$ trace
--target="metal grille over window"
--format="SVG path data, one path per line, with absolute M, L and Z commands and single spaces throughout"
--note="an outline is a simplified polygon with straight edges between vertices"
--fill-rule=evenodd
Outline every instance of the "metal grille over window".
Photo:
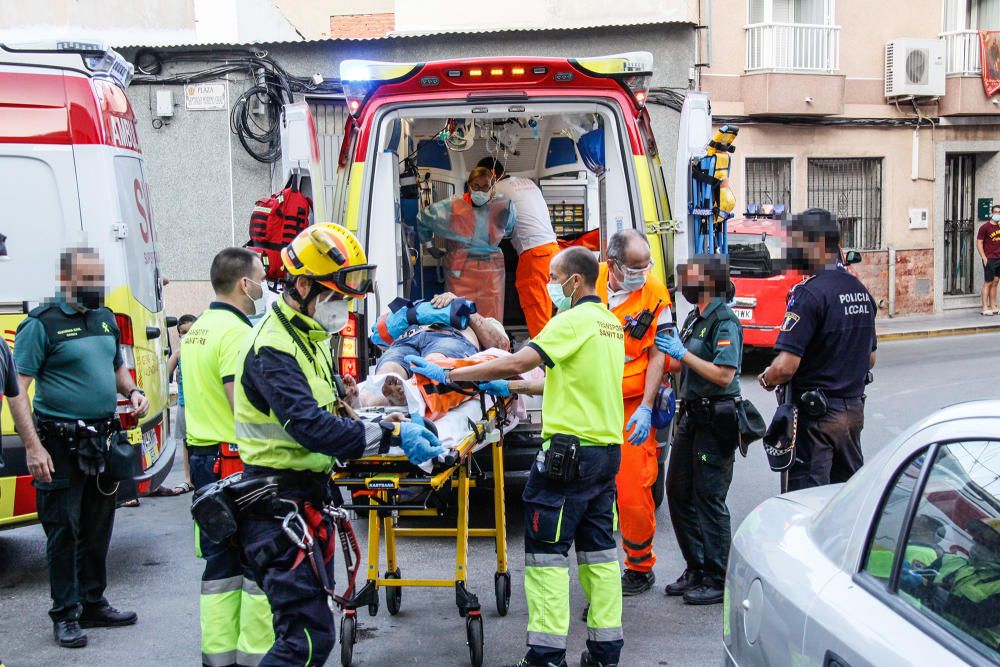
M 944 248 L 944 293 L 950 295 L 973 294 L 974 243 L 975 231 L 975 177 L 976 163 L 974 154 L 949 154 L 946 160 L 945 191 Z
M 821 158 L 808 160 L 808 208 L 825 208 L 837 217 L 841 227 L 841 245 L 845 248 L 876 250 L 881 248 L 882 214 L 882 158 Z
M 792 162 L 791 158 L 747 158 L 745 166 L 746 200 L 747 205 L 755 204 L 759 206 L 768 205 L 783 205 L 786 211 L 791 210 L 791 180 Z
M 834 0 L 750 0 L 748 4 L 748 23 L 746 27 L 747 47 L 746 70 L 751 71 L 808 71 L 827 72 L 836 71 L 839 67 L 839 26 L 834 25 Z

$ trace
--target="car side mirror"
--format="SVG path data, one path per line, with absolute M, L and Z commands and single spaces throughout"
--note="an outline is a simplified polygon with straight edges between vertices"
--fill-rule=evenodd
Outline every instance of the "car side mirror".
M 851 250 L 846 252 L 844 261 L 845 265 L 850 265 L 854 264 L 861 263 L 863 258 L 860 252 L 856 250 Z
M 172 328 L 176 327 L 178 322 L 178 318 L 174 316 L 166 316 L 165 321 L 167 328 Z

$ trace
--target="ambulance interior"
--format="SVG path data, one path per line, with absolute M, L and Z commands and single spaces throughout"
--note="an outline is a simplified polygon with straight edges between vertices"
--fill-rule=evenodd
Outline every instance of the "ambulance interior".
M 623 152 L 628 150 L 627 135 L 617 116 L 605 104 L 580 103 L 503 106 L 503 112 L 491 113 L 494 107 L 460 107 L 444 111 L 440 106 L 432 110 L 404 109 L 387 114 L 382 121 L 378 147 L 380 154 L 391 154 L 397 165 L 399 216 L 395 239 L 395 257 L 390 257 L 388 244 L 377 242 L 379 235 L 369 235 L 369 246 L 376 255 L 385 254 L 379 276 L 381 308 L 398 295 L 411 299 L 428 298 L 444 290 L 442 258 L 438 256 L 446 244 L 434 234 L 432 242 L 437 252 L 429 251 L 418 234 L 418 218 L 437 202 L 464 195 L 469 172 L 485 157 L 493 157 L 503 164 L 508 175 L 530 178 L 542 191 L 559 244 L 574 243 L 597 251 L 604 246 L 608 231 L 634 225 L 636 206 L 629 189 Z M 518 258 L 508 236 L 501 243 L 505 266 L 503 323 L 516 344 L 528 337 L 514 281 Z M 396 265 L 395 295 L 382 267 Z M 460 294 L 475 300 L 476 294 Z

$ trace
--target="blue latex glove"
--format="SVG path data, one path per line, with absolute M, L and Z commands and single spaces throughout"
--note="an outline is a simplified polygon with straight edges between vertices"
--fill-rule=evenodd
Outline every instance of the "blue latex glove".
M 444 368 L 417 355 L 407 355 L 403 358 L 410 366 L 411 371 L 420 374 L 437 383 L 445 383 L 446 381 Z
M 683 343 L 673 330 L 669 330 L 660 333 L 656 335 L 655 340 L 656 347 L 662 352 L 679 361 L 688 353 Z
M 477 388 L 482 391 L 492 396 L 499 397 L 508 397 L 512 395 L 509 386 L 509 382 L 506 380 L 494 380 L 490 381 L 477 383 Z
M 419 465 L 435 458 L 446 451 L 440 444 L 437 436 L 421 424 L 414 422 L 401 422 L 399 436 L 400 446 L 411 463 Z
M 640 405 L 632 415 L 626 426 L 626 431 L 632 431 L 628 441 L 633 445 L 641 445 L 648 438 L 651 428 L 652 410 L 649 406 Z

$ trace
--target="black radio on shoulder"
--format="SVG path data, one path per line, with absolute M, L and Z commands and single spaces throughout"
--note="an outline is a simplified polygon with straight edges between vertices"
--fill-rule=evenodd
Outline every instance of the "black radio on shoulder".
M 555 481 L 568 482 L 576 479 L 579 465 L 579 455 L 580 441 L 578 437 L 565 434 L 554 434 L 550 440 L 549 447 L 544 453 L 543 470 L 546 477 Z

